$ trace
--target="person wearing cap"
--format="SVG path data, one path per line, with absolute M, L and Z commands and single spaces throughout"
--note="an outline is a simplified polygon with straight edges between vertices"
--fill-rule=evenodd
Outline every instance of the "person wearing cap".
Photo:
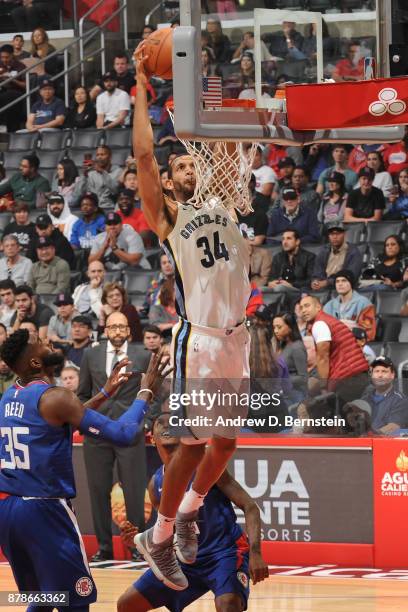
M 303 243 L 308 243 L 319 242 L 321 238 L 317 218 L 316 212 L 300 204 L 300 198 L 293 187 L 286 187 L 281 190 L 282 206 L 273 210 L 270 219 L 267 233 L 268 237 L 272 237 L 278 239 L 286 230 L 295 230 Z
M 57 308 L 57 314 L 52 316 L 49 322 L 47 336 L 48 340 L 54 343 L 64 344 L 71 344 L 71 327 L 72 319 L 79 314 L 75 311 L 74 302 L 70 291 L 66 291 L 57 294 L 54 304 Z
M 71 246 L 75 249 L 90 249 L 97 235 L 105 230 L 105 217 L 102 211 L 99 207 L 98 198 L 94 193 L 89 192 L 82 195 L 79 201 L 80 209 L 82 214 L 82 218 L 77 218 L 76 223 L 73 225 L 70 242 Z
M 18 239 L 15 235 L 10 234 L 4 238 L 3 237 L 2 245 L 4 256 L 0 261 L 0 280 L 11 279 L 17 285 L 25 284 L 28 280 L 33 263 L 27 258 L 20 254 L 20 247 Z
M 14 51 L 13 46 L 9 44 L 5 44 L 0 47 L 0 109 L 20 97 L 26 90 L 25 76 L 19 76 L 17 75 L 27 67 L 14 56 Z M 25 115 L 24 107 L 22 102 L 20 102 L 0 114 L 0 123 L 5 124 L 8 132 L 17 131 L 21 126 L 21 120 Z M 11 77 L 15 77 L 5 85 L 2 83 Z
M 116 72 L 110 71 L 103 76 L 103 82 L 105 91 L 98 96 L 96 100 L 96 113 L 97 111 L 96 127 L 100 129 L 110 129 L 118 127 L 122 127 L 129 124 L 130 102 L 130 98 L 128 93 L 118 88 L 118 82 Z
M 123 90 L 129 94 L 132 88 L 136 84 L 134 72 L 129 65 L 129 60 L 126 54 L 122 52 L 120 52 L 115 55 L 113 62 L 113 72 L 115 72 L 119 89 Z M 104 91 L 104 85 L 103 78 L 101 78 L 92 88 L 90 92 L 90 99 L 93 101 Z
M 399 392 L 395 390 L 396 374 L 396 370 L 392 360 L 384 356 L 378 356 L 371 364 L 370 374 L 371 376 L 371 385 L 366 389 L 365 393 L 361 396 L 361 400 L 366 401 L 371 407 L 371 426 L 374 431 L 387 435 L 392 435 L 399 429 L 408 428 L 408 399 Z
M 358 175 L 360 187 L 352 190 L 349 194 L 345 210 L 344 217 L 345 222 L 377 221 L 382 219 L 383 211 L 386 207 L 385 200 L 382 190 L 372 185 L 375 175 L 374 169 L 368 167 L 364 167 L 359 171 Z
M 376 355 L 373 349 L 367 343 L 367 334 L 364 328 L 358 327 L 353 327 L 352 332 L 357 341 L 358 345 L 361 347 L 369 365 L 376 359 Z
M 336 392 L 341 406 L 348 401 L 361 397 L 368 383 L 368 364 L 361 349 L 349 328 L 340 321 L 324 312 L 318 297 L 307 295 L 300 300 L 300 311 L 316 344 L 316 367 L 318 379 L 312 386 L 312 391 L 319 393 L 326 390 Z
M 376 310 L 374 305 L 367 298 L 354 290 L 356 280 L 353 273 L 349 270 L 345 269 L 339 271 L 334 275 L 335 287 L 337 295 L 325 304 L 323 310 L 328 314 L 343 322 L 351 329 L 357 326 L 363 328 L 367 335 L 368 341 L 374 341 L 376 333 Z
M 70 209 L 63 196 L 57 192 L 51 192 L 47 197 L 48 204 L 47 207 L 47 211 L 51 219 L 53 226 L 61 232 L 69 242 L 73 227 L 79 218 L 71 213 Z
M 15 300 L 16 310 L 10 321 L 11 332 L 18 330 L 23 322 L 33 321 L 37 328 L 39 337 L 42 341 L 47 338 L 48 324 L 54 313 L 50 307 L 40 302 L 29 285 L 21 285 L 15 289 Z
M 12 208 L 13 217 L 10 223 L 4 228 L 3 239 L 8 235 L 12 234 L 16 236 L 19 242 L 22 255 L 26 255 L 30 244 L 34 238 L 36 233 L 35 230 L 35 224 L 29 220 L 29 208 L 26 202 L 16 201 Z
M 101 145 L 96 150 L 95 160 L 85 160 L 83 166 L 83 174 L 78 183 L 78 190 L 82 193 L 93 193 L 97 196 L 100 208 L 111 208 L 115 205 L 116 196 L 120 187 L 120 178 L 122 174 L 122 170 L 119 166 L 111 164 L 111 159 L 112 155 L 111 150 L 107 145 Z
M 290 157 L 283 157 L 278 161 L 279 177 L 275 184 L 273 193 L 272 197 L 275 201 L 279 196 L 280 192 L 284 187 L 288 187 L 292 185 L 292 178 L 295 167 L 295 161 Z
M 37 195 L 40 193 L 45 193 L 50 191 L 50 185 L 48 179 L 38 173 L 40 162 L 37 156 L 33 154 L 22 155 L 19 167 L 19 172 L 14 174 L 8 179 L 0 184 L 0 197 L 12 192 L 14 201 L 21 201 L 27 203 L 31 211 L 36 207 Z
M 327 181 L 330 174 L 334 171 L 344 174 L 346 191 L 350 193 L 353 189 L 357 180 L 357 174 L 348 167 L 348 151 L 346 145 L 340 144 L 333 145 L 332 153 L 332 157 L 335 164 L 325 169 L 319 176 L 316 191 L 321 195 L 327 191 L 328 187 Z
M 120 190 L 117 202 L 118 209 L 117 212 L 121 218 L 123 224 L 131 226 L 141 237 L 145 241 L 150 241 L 151 231 L 146 221 L 144 214 L 140 208 L 136 208 L 134 203 L 135 201 L 135 192 L 129 189 L 124 188 Z
M 256 181 L 255 190 L 270 199 L 275 182 L 276 184 L 277 179 L 276 175 L 272 168 L 263 162 L 263 146 L 258 145 L 252 165 L 252 172 L 255 176 Z
M 339 221 L 333 221 L 327 225 L 327 232 L 329 244 L 323 245 L 317 254 L 312 274 L 312 281 L 311 286 L 313 290 L 318 291 L 330 287 L 334 287 L 334 275 L 342 269 L 346 269 L 351 271 L 355 279 L 359 278 L 361 273 L 363 262 L 363 257 L 356 245 L 346 242 L 346 232 L 344 224 Z
M 268 225 L 268 219 L 267 214 L 270 204 L 270 199 L 255 190 L 256 181 L 255 177 L 252 173 L 248 187 L 249 191 L 252 195 L 252 205 L 253 211 L 245 215 L 238 211 L 236 211 L 237 218 L 241 231 L 246 233 L 251 244 L 255 248 L 253 252 L 258 251 L 257 247 L 261 245 L 265 242 Z M 265 249 L 259 249 L 262 251 Z
M 80 367 L 83 355 L 86 348 L 92 344 L 92 323 L 89 317 L 83 315 L 73 314 L 71 321 L 71 341 L 65 350 L 65 354 L 66 360 L 73 363 L 77 366 Z
M 41 83 L 39 93 L 41 99 L 31 107 L 31 111 L 27 118 L 26 129 L 30 132 L 60 129 L 63 125 L 65 120 L 66 110 L 64 102 L 55 96 L 55 85 L 51 79 L 44 79 Z
M 344 213 L 348 196 L 345 187 L 345 178 L 343 173 L 332 171 L 328 177 L 328 190 L 323 195 L 320 209 L 318 212 L 318 221 L 324 224 L 327 224 L 333 221 L 342 221 L 344 217 Z
M 28 251 L 27 256 L 35 263 L 38 259 L 37 249 L 40 237 L 47 237 L 54 245 L 56 255 L 67 262 L 70 267 L 74 270 L 75 262 L 75 258 L 73 250 L 69 242 L 58 229 L 53 226 L 51 218 L 48 214 L 42 213 L 36 219 L 35 226 L 36 234 L 35 238 L 30 245 Z
M 142 238 L 131 226 L 122 224 L 122 219 L 117 212 L 109 212 L 106 216 L 105 222 L 106 226 L 105 231 L 98 235 L 93 242 L 88 262 L 102 261 L 107 270 L 123 270 L 130 266 L 139 266 L 144 269 L 151 269 L 150 264 L 145 256 L 145 251 Z
M 56 255 L 56 249 L 55 244 L 49 236 L 39 236 L 37 243 L 37 253 L 38 261 L 32 265 L 28 283 L 37 294 L 58 294 L 69 290 L 70 286 L 70 268 L 67 262 Z
M 271 273 L 269 278 L 268 287 L 277 292 L 284 292 L 297 297 L 302 290 L 308 290 L 315 257 L 314 254 L 302 248 L 299 234 L 294 230 L 290 229 L 283 232 L 282 241 L 282 250 L 273 255 Z

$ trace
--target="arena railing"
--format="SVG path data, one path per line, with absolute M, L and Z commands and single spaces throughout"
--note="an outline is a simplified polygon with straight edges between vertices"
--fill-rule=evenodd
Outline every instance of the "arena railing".
M 121 14 L 122 19 L 124 46 L 128 49 L 127 8 L 127 0 L 121 0 L 117 9 L 112 13 L 100 24 L 93 26 L 88 32 L 83 32 L 85 20 L 106 0 L 100 0 L 90 8 L 81 18 L 79 24 L 79 36 L 62 48 L 54 51 L 45 58 L 40 59 L 32 65 L 3 81 L 0 85 L 0 90 L 8 84 L 24 76 L 26 84 L 26 90 L 22 95 L 0 108 L 0 113 L 16 105 L 25 100 L 27 116 L 30 114 L 32 94 L 39 91 L 40 85 L 31 86 L 30 75 L 35 73 L 36 68 L 51 59 L 62 56 L 64 68 L 55 75 L 49 75 L 52 82 L 64 77 L 64 104 L 69 107 L 69 74 L 79 67 L 81 84 L 85 86 L 85 76 L 84 71 L 85 61 L 100 55 L 102 73 L 106 72 L 105 39 L 105 32 L 108 25 Z M 85 54 L 85 46 L 98 36 L 100 37 L 100 45 L 97 49 Z M 79 60 L 72 63 L 69 60 L 69 50 L 76 47 L 79 51 Z

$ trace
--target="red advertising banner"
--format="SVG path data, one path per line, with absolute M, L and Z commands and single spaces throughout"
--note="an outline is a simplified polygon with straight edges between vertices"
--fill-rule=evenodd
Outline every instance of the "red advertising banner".
M 374 529 L 374 567 L 408 567 L 408 523 L 407 519 L 408 497 L 408 439 L 404 438 L 390 440 L 378 439 L 373 439 L 373 458 L 374 514 L 375 518 Z
M 310 130 L 395 125 L 408 123 L 408 77 L 387 79 L 375 79 L 367 81 L 316 84 L 288 85 L 286 89 L 286 97 L 288 125 L 292 130 Z

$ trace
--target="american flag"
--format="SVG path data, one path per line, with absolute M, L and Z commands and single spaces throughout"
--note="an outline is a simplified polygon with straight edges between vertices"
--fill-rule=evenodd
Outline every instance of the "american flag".
M 218 107 L 222 106 L 222 81 L 221 77 L 215 76 L 208 77 L 202 77 L 202 89 L 203 93 L 202 95 L 205 107 Z

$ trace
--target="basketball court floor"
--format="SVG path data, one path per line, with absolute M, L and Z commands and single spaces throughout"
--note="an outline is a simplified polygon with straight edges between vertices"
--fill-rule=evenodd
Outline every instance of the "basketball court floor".
M 407 608 L 408 590 L 408 571 L 395 573 L 395 578 L 385 578 L 370 576 L 368 572 L 364 578 L 357 577 L 349 578 L 325 578 L 314 576 L 287 576 L 279 575 L 279 569 L 274 568 L 269 579 L 252 588 L 248 608 L 250 612 L 349 612 L 405 612 Z M 98 602 L 90 608 L 96 612 L 115 612 L 118 596 L 140 575 L 141 571 L 135 569 L 135 564 L 125 562 L 113 568 L 93 568 L 92 572 L 98 588 Z M 16 589 L 9 566 L 5 563 L 0 563 L 0 592 Z M 209 593 L 186 609 L 191 612 L 209 612 L 214 610 L 213 599 Z M 362 572 L 353 568 L 346 574 L 360 576 Z M 10 611 L 10 607 L 0 606 L 1 611 Z M 26 607 L 12 607 L 17 611 L 24 611 Z

